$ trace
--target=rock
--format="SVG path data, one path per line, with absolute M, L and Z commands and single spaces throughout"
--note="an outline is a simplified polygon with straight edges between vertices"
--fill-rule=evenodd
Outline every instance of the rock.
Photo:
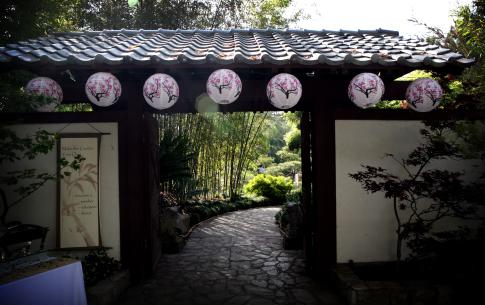
M 160 231 L 162 250 L 165 253 L 178 253 L 182 249 L 185 244 L 183 237 L 187 232 L 189 228 L 190 224 L 190 217 L 188 214 L 184 214 L 180 213 L 178 207 L 174 206 L 175 207 L 166 207 L 161 210 L 160 223 Z
M 177 229 L 180 234 L 185 234 L 188 230 L 190 226 L 190 216 L 187 214 L 183 214 L 179 212 L 179 207 L 171 207 L 163 208 L 161 212 L 161 220 L 160 218 L 161 225 L 161 231 L 171 231 Z

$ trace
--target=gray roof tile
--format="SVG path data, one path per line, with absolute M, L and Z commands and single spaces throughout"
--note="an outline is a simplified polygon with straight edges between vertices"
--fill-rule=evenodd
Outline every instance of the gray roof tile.
M 448 65 L 457 65 L 463 67 L 473 64 L 473 60 L 436 45 L 430 45 L 420 40 L 399 36 L 398 32 L 379 29 L 374 31 L 358 31 L 264 30 L 260 29 L 206 30 L 122 30 L 91 31 L 62 33 L 7 45 L 0 48 L 0 63 L 11 62 L 23 62 L 28 63 L 41 62 L 58 65 L 79 64 L 94 64 L 98 63 L 114 65 L 125 64 L 131 65 L 152 64 L 172 65 L 181 63 L 188 64 L 214 63 L 223 65 L 232 63 L 255 64 L 267 63 L 278 65 L 293 63 L 305 65 L 337 66 L 347 64 L 361 66 L 376 64 L 384 66 L 441 67 Z

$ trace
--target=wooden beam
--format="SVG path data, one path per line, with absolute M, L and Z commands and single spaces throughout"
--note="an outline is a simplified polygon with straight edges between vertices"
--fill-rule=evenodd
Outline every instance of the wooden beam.
M 419 121 L 430 120 L 485 120 L 485 111 L 471 111 L 449 110 L 445 110 L 437 109 L 430 112 L 421 113 L 408 109 L 360 109 L 355 107 L 353 108 L 339 108 L 335 110 L 335 119 L 338 120 L 415 120 Z
M 0 122 L 7 124 L 9 123 L 16 124 L 45 123 L 75 123 L 98 122 L 118 122 L 123 119 L 124 112 L 114 111 L 96 112 L 92 112 L 38 112 L 16 113 L 0 112 Z
M 89 76 L 94 73 L 100 71 L 110 72 L 119 78 L 122 85 L 122 97 L 120 101 L 109 108 L 93 107 L 96 111 L 118 111 L 127 109 L 127 105 L 122 101 L 127 101 L 126 92 L 132 92 L 135 100 L 143 104 L 144 111 L 158 113 L 195 113 L 201 111 L 201 104 L 213 104 L 209 108 L 224 112 L 257 111 L 274 111 L 278 110 L 269 103 L 266 94 L 266 86 L 270 78 L 281 71 L 263 67 L 253 68 L 234 68 L 243 81 L 243 91 L 237 101 L 228 105 L 217 105 L 208 99 L 206 93 L 206 81 L 213 69 L 201 67 L 197 69 L 182 68 L 178 67 L 173 69 L 163 68 L 156 69 L 152 67 L 143 69 L 137 69 L 129 71 L 121 70 L 110 65 L 109 69 L 101 70 L 87 69 L 65 70 L 61 71 L 53 70 L 44 71 L 43 75 L 53 78 L 62 86 L 64 94 L 64 103 L 73 103 L 88 102 L 84 87 Z M 302 67 L 298 68 L 288 68 L 284 69 L 298 77 L 302 84 L 303 90 L 303 95 L 300 102 L 290 110 L 299 111 L 311 111 L 316 96 L 325 96 L 325 100 L 338 103 L 339 107 L 355 107 L 347 96 L 347 88 L 351 78 L 362 71 L 360 70 L 333 70 L 323 69 L 317 70 L 311 67 Z M 144 81 L 151 75 L 157 72 L 170 73 L 178 82 L 180 89 L 180 96 L 178 102 L 171 108 L 161 111 L 152 108 L 144 102 L 142 89 Z M 402 72 L 394 73 L 388 72 L 384 78 L 386 89 L 383 99 L 390 100 L 404 100 L 406 89 L 409 83 L 392 81 L 395 77 L 400 76 Z M 318 94 L 308 95 L 308 91 L 314 91 Z

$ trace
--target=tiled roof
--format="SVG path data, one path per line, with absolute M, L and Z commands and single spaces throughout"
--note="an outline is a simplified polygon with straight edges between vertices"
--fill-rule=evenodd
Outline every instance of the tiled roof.
M 341 31 L 275 30 L 161 30 L 113 30 L 61 33 L 8 45 L 0 48 L 0 62 L 42 63 L 58 65 L 84 65 L 103 64 L 116 65 L 120 64 L 137 65 L 149 64 L 154 65 L 195 64 L 231 64 L 235 63 L 248 64 L 260 64 L 265 63 L 277 65 L 293 64 L 328 66 L 359 65 L 406 66 L 420 68 L 436 68 L 450 65 L 463 67 L 472 64 L 473 60 L 436 45 L 431 45 L 417 39 L 401 37 L 398 32 L 379 29 L 375 31 Z

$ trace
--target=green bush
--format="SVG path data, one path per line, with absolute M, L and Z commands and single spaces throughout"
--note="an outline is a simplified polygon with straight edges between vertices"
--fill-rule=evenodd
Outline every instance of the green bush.
M 110 276 L 121 269 L 121 266 L 120 262 L 109 256 L 104 249 L 90 251 L 89 254 L 82 259 L 82 264 L 84 276 L 84 279 L 86 286 L 92 286 L 98 282 L 109 277 Z
M 302 194 L 301 187 L 300 189 L 292 190 L 287 194 L 286 199 L 288 202 L 292 202 L 301 203 L 301 198 Z
M 185 207 L 185 210 L 190 216 L 191 225 L 194 225 L 206 219 L 225 213 L 233 211 L 253 208 L 271 205 L 273 203 L 264 197 L 238 197 L 233 201 L 229 201 L 229 199 L 195 200 L 188 201 Z
M 293 151 L 297 151 L 300 149 L 301 145 L 301 132 L 299 129 L 295 128 L 293 129 L 285 135 L 285 140 L 287 144 L 288 150 Z
M 244 192 L 257 195 L 266 197 L 272 201 L 276 203 L 282 203 L 286 200 L 286 196 L 291 189 L 292 191 L 293 185 L 291 179 L 280 176 L 276 176 L 261 174 L 256 176 L 247 183 L 244 187 Z

